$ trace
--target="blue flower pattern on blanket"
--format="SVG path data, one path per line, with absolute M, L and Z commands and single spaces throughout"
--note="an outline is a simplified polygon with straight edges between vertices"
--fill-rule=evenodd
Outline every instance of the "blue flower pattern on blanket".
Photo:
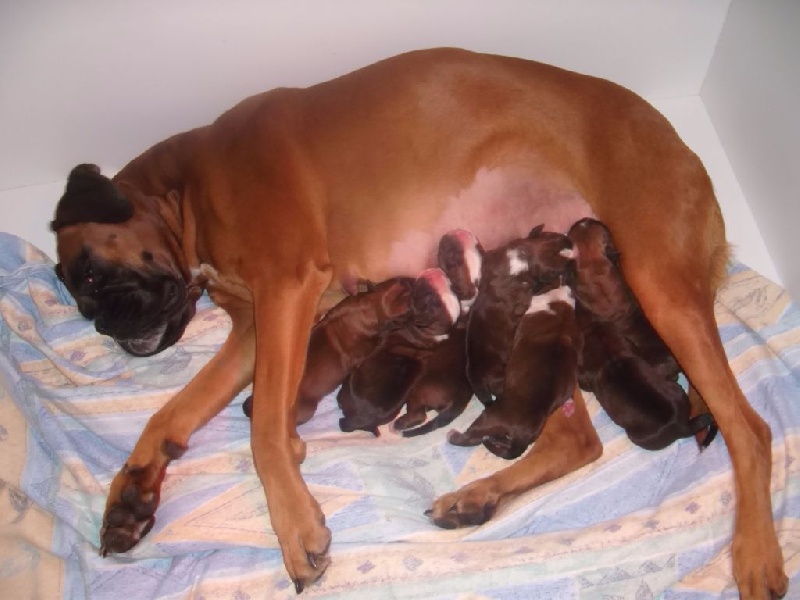
M 193 437 L 187 454 L 170 465 L 155 528 L 129 555 L 102 560 L 96 554 L 106 489 L 150 415 L 189 380 L 223 342 L 229 326 L 226 316 L 205 298 L 181 342 L 153 358 L 131 358 L 84 321 L 56 279 L 49 258 L 15 237 L 0 233 L 0 589 L 15 589 L 15 597 L 238 598 L 295 598 L 295 591 L 285 574 L 249 449 L 249 424 L 239 408 L 247 391 Z M 508 598 L 735 598 L 729 558 L 731 514 L 735 507 L 729 459 L 722 442 L 700 453 L 691 439 L 652 453 L 635 448 L 589 397 L 589 408 L 606 448 L 602 459 L 579 472 L 511 501 L 485 526 L 448 531 L 435 528 L 423 514 L 435 497 L 507 464 L 480 447 L 449 446 L 443 430 L 408 440 L 383 427 L 379 439 L 365 432 L 341 433 L 338 428 L 339 410 L 332 395 L 299 433 L 308 441 L 308 457 L 301 469 L 334 532 L 333 564 L 319 583 L 306 592 L 310 597 L 343 598 L 360 591 L 365 597 Z M 800 312 L 782 289 L 738 263 L 717 303 L 717 318 L 732 366 L 748 398 L 773 429 L 773 502 L 780 537 L 786 557 L 800 553 L 800 500 L 800 350 Z M 467 427 L 482 409 L 475 399 L 452 426 Z M 792 587 L 800 583 L 797 561 L 788 561 Z

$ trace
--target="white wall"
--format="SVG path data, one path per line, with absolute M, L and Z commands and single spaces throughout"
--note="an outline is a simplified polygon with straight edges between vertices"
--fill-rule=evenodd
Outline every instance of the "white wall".
M 128 2 L 120 0 L 0 0 L 0 229 L 18 233 L 52 255 L 55 247 L 46 226 L 68 170 L 79 162 L 96 162 L 111 173 L 148 146 L 170 134 L 205 123 L 246 95 L 280 85 L 308 85 L 404 50 L 429 46 L 452 45 L 536 59 L 615 80 L 655 102 L 704 161 L 712 174 L 730 233 L 742 259 L 771 278 L 778 278 L 722 149 L 698 98 L 730 0 L 490 0 L 426 0 L 244 1 L 181 0 Z
M 733 0 L 711 65 L 701 95 L 731 163 L 777 269 L 781 281 L 795 299 L 800 299 L 800 243 L 798 232 L 800 221 L 800 3 L 795 0 Z

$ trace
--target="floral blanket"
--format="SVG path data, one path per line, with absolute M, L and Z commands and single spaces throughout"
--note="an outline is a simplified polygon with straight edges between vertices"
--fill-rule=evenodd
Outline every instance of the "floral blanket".
M 205 297 L 181 342 L 155 357 L 129 357 L 82 319 L 46 256 L 16 237 L 0 233 L 0 596 L 8 598 L 148 598 L 295 598 L 295 591 L 285 572 L 249 447 L 249 423 L 240 409 L 246 392 L 193 437 L 188 452 L 169 466 L 156 523 L 150 534 L 129 554 L 99 558 L 98 536 L 109 480 L 122 465 L 149 416 L 192 377 L 220 346 L 230 326 L 226 315 Z M 302 593 L 305 598 L 545 599 L 654 598 L 712 599 L 737 597 L 729 558 L 735 495 L 729 457 L 721 436 L 703 453 L 690 438 L 654 454 L 634 447 L 588 395 L 591 415 L 605 445 L 603 458 L 573 475 L 520 496 L 484 526 L 451 531 L 437 530 L 423 514 L 435 497 L 507 464 L 482 449 L 448 445 L 445 430 L 407 440 L 384 428 L 379 439 L 363 432 L 345 434 L 338 430 L 339 411 L 332 396 L 324 400 L 315 418 L 299 429 L 309 448 L 302 472 L 333 530 L 332 563 L 322 580 Z M 718 323 L 732 367 L 751 404 L 773 427 L 773 514 L 795 594 L 800 590 L 800 313 L 784 290 L 737 263 L 716 305 Z M 464 429 L 481 408 L 475 399 L 453 426 Z

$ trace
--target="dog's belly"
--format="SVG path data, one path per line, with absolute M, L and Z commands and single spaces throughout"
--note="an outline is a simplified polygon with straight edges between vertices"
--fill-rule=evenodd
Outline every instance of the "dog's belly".
M 543 223 L 548 231 L 566 232 L 575 221 L 595 214 L 577 191 L 562 183 L 532 176 L 530 171 L 518 168 L 480 169 L 471 183 L 457 192 L 423 198 L 398 199 L 393 205 L 402 207 L 388 216 L 383 210 L 364 217 L 360 231 L 352 232 L 368 246 L 360 246 L 361 252 L 345 252 L 342 256 L 332 255 L 338 283 L 346 285 L 358 278 L 380 281 L 392 276 L 415 276 L 426 268 L 436 265 L 436 256 L 439 239 L 449 230 L 460 228 L 472 231 L 486 250 L 505 244 L 512 239 L 526 236 L 533 227 Z

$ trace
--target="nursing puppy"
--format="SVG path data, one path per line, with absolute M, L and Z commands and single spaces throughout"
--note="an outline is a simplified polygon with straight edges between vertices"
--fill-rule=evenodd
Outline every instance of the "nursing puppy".
M 577 272 L 573 285 L 578 312 L 589 311 L 593 320 L 608 323 L 613 323 L 622 336 L 632 345 L 635 352 L 667 379 L 676 379 L 681 369 L 670 351 L 648 321 L 624 280 L 619 264 L 620 254 L 614 243 L 609 230 L 602 222 L 592 218 L 585 218 L 578 221 L 570 228 L 568 235 L 574 244 Z M 589 377 L 589 371 L 583 369 L 580 378 L 584 380 Z M 585 386 L 587 382 L 582 381 L 585 390 Z
M 717 427 L 709 412 L 690 418 L 691 405 L 688 396 L 676 381 L 679 369 L 676 361 L 647 320 L 626 285 L 618 267 L 619 253 L 606 226 L 594 219 L 582 219 L 571 228 L 569 234 L 575 245 L 577 270 L 574 287 L 578 302 L 578 320 L 585 339 L 579 379 L 582 388 L 593 392 L 611 419 L 625 430 L 632 442 L 647 450 L 659 450 L 679 439 L 707 431 L 700 446 L 707 447 L 716 435 Z
M 564 275 L 571 260 L 572 243 L 568 237 L 562 234 L 543 231 L 543 226 L 536 226 L 526 238 L 514 240 L 508 244 L 485 253 L 482 263 L 479 291 L 469 316 L 467 326 L 467 376 L 477 397 L 484 405 L 488 405 L 502 392 L 505 379 L 505 368 L 519 321 L 528 309 L 533 296 Z
M 533 297 L 517 328 L 505 372 L 503 391 L 463 433 L 451 430 L 447 440 L 454 445 L 471 446 L 481 443 L 492 453 L 506 459 L 516 459 L 538 438 L 550 414 L 571 398 L 575 387 L 580 355 L 582 348 L 582 337 L 575 318 L 573 297 L 568 285 L 555 285 L 548 291 Z
M 354 368 L 362 362 L 380 346 L 384 337 L 397 321 L 407 314 L 411 306 L 411 294 L 415 283 L 413 278 L 394 278 L 375 285 L 369 283 L 366 290 L 345 298 L 327 312 L 311 331 L 304 372 L 301 380 L 296 403 L 297 410 L 296 421 L 302 424 L 312 417 L 321 399 L 341 385 Z M 252 414 L 252 395 L 243 402 L 243 411 L 249 418 Z
M 613 324 L 591 321 L 582 327 L 585 343 L 582 358 L 582 382 L 590 384 L 585 388 L 593 392 L 601 405 L 612 420 L 624 430 L 633 443 L 647 450 L 661 450 L 679 439 L 695 435 L 702 431 L 708 431 L 700 446 L 710 445 L 716 433 L 716 424 L 709 412 L 690 418 L 690 403 L 687 394 L 676 381 L 666 378 L 641 357 L 635 354 L 632 346 Z
M 339 422 L 341 431 L 366 430 L 378 436 L 378 427 L 391 421 L 398 414 L 406 400 L 407 393 L 415 384 L 420 374 L 424 372 L 426 359 L 446 337 L 460 314 L 459 302 L 443 272 L 436 268 L 427 270 L 413 283 L 409 298 L 409 309 L 402 317 L 393 321 L 392 326 L 386 333 L 379 347 L 361 362 L 343 384 L 337 398 L 344 415 Z
M 471 308 L 478 294 L 484 250 L 473 233 L 465 230 L 454 230 L 446 234 L 440 239 L 437 260 L 438 264 L 450 282 L 451 288 L 459 301 L 461 310 L 458 319 L 445 340 L 436 345 L 422 362 L 422 368 L 405 397 L 406 411 L 394 421 L 393 427 L 407 438 L 424 434 L 449 424 L 463 412 L 473 395 L 472 388 L 466 376 L 466 322 Z M 436 411 L 436 415 L 426 422 L 428 411 Z

